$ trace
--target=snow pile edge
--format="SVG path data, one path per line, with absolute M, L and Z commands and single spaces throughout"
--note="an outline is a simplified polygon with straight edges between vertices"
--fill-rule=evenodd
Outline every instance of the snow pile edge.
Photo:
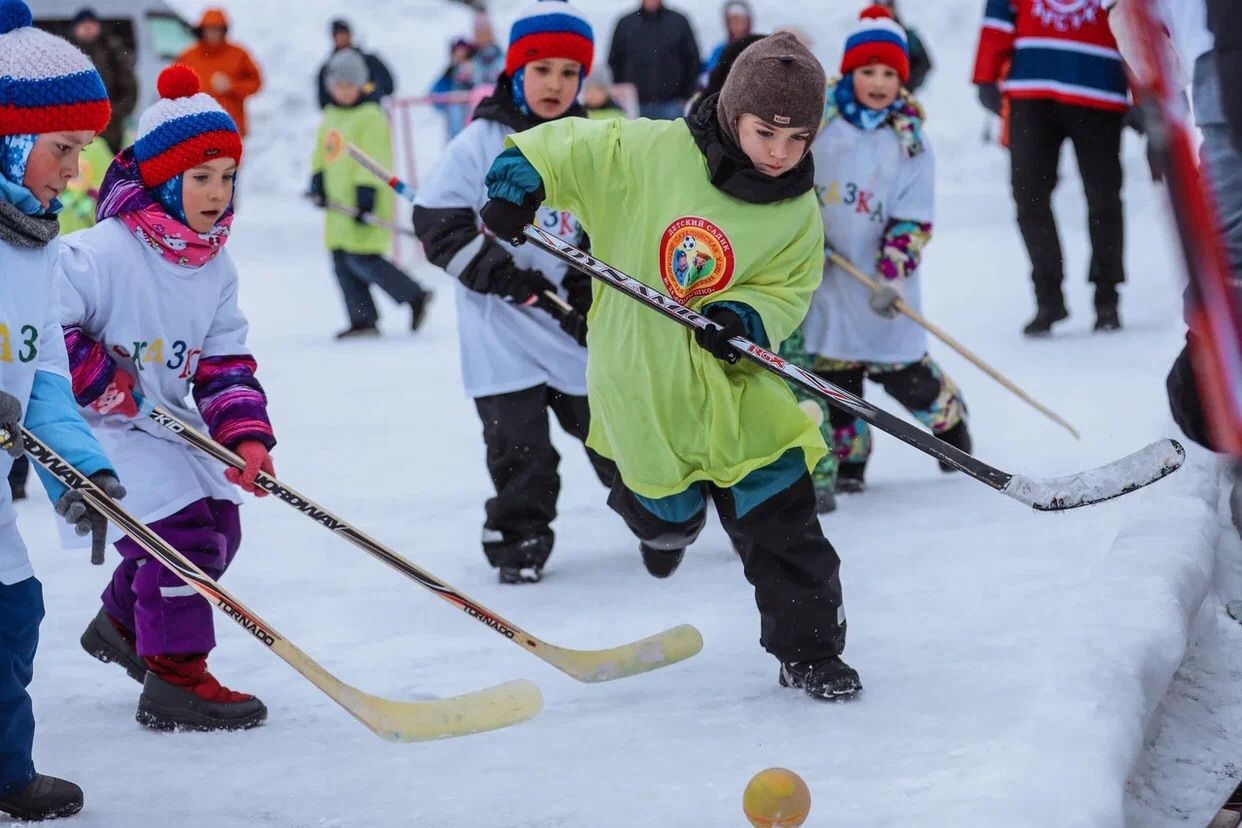
M 1035 784 L 1013 800 L 1018 824 L 1027 824 L 1032 814 L 1041 814 L 1045 824 L 1064 826 L 1123 826 L 1126 782 L 1142 752 L 1147 729 L 1191 643 L 1194 620 L 1211 588 L 1220 523 L 1216 510 L 1220 493 L 1220 469 L 1216 458 L 1194 451 L 1182 472 L 1138 495 L 1109 550 L 1088 571 L 1084 582 L 1051 608 L 1060 616 L 1084 619 L 1076 634 L 1050 642 L 1040 653 L 1046 678 L 1026 721 L 1023 755 L 1030 761 L 1057 756 L 1056 767 L 1025 767 L 1019 777 Z M 1076 803 L 1073 812 L 1062 812 L 1059 803 Z

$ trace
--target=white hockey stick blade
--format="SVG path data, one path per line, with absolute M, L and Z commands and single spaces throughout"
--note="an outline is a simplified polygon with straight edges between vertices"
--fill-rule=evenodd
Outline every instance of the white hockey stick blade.
M 700 633 L 693 625 L 683 624 L 643 639 L 608 649 L 592 650 L 578 650 L 559 647 L 541 642 L 534 651 L 545 661 L 573 678 L 586 683 L 604 682 L 636 675 L 658 669 L 689 658 L 701 651 L 704 642 Z
M 1134 453 L 1104 466 L 1064 477 L 1052 478 L 1035 478 L 1015 474 L 1001 492 L 1040 511 L 1060 511 L 1098 503 L 1118 497 L 1162 479 L 1180 468 L 1185 458 L 1185 450 L 1176 440 L 1167 439 L 1157 441 Z

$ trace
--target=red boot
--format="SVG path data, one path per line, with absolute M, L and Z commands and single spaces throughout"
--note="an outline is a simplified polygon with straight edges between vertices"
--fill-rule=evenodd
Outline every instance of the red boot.
M 136 718 L 142 724 L 153 729 L 168 730 L 184 729 L 205 731 L 246 729 L 262 724 L 268 711 L 261 701 L 251 695 L 234 691 L 225 687 L 207 670 L 206 654 L 189 654 L 146 657 L 148 669 L 138 707 Z

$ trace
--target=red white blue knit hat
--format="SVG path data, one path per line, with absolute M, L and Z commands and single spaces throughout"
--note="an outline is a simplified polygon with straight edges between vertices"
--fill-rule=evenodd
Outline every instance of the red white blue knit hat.
M 557 58 L 575 61 L 582 65 L 584 75 L 590 72 L 594 54 L 594 40 L 593 29 L 581 12 L 565 0 L 541 0 L 526 5 L 511 27 L 505 72 L 510 78 L 526 64 L 542 59 Z
M 0 135 L 41 134 L 51 132 L 87 130 L 98 133 L 105 129 L 110 119 L 111 109 L 102 79 L 87 56 L 67 41 L 32 27 L 32 13 L 23 0 L 0 0 Z
M 908 81 L 910 72 L 909 50 L 906 32 L 893 18 L 892 13 L 884 6 L 872 5 L 860 12 L 860 22 L 846 40 L 840 71 L 844 74 L 874 62 L 879 62 L 896 70 L 903 84 Z
M 228 157 L 240 163 L 242 155 L 242 140 L 235 123 L 213 98 L 202 92 L 200 79 L 192 69 L 180 64 L 173 64 L 161 72 L 157 85 L 161 98 L 141 115 L 134 145 L 134 154 L 144 186 L 153 188 L 205 162 Z

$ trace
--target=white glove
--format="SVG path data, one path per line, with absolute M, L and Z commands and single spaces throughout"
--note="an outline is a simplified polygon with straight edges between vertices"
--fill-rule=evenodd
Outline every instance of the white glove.
M 871 294 L 869 301 L 871 309 L 877 314 L 886 319 L 893 319 L 898 315 L 897 302 L 904 299 L 905 289 L 904 278 L 894 280 L 883 280 Z

